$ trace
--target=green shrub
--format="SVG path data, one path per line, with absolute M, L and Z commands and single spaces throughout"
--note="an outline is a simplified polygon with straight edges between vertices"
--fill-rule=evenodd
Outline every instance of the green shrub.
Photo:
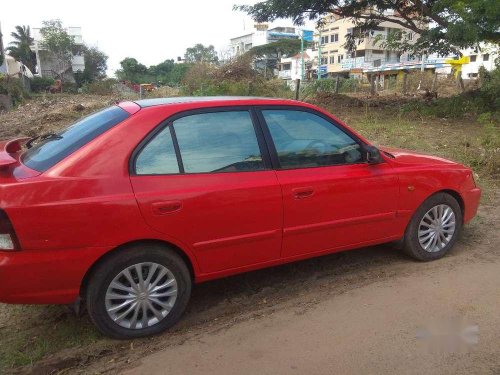
M 31 82 L 31 91 L 37 93 L 41 92 L 45 92 L 50 86 L 54 85 L 55 81 L 54 79 L 46 77 L 34 77 Z
M 306 84 L 302 92 L 302 95 L 304 98 L 327 94 L 328 95 L 332 95 L 336 94 L 337 88 L 336 89 L 337 82 L 337 78 L 325 78 L 327 79 L 316 80 L 312 82 Z M 338 93 L 348 93 L 355 92 L 359 90 L 361 85 L 359 80 L 355 78 L 345 78 L 339 77 L 338 89 Z
M 28 93 L 25 92 L 22 85 L 20 80 L 16 78 L 12 78 L 0 75 L 0 94 L 10 95 L 14 106 L 22 102 L 26 98 L 28 97 Z
M 82 87 L 82 91 L 85 93 L 100 95 L 108 95 L 113 94 L 115 85 L 117 84 L 117 79 L 108 79 L 86 83 Z
M 75 94 L 78 93 L 78 86 L 76 83 L 70 82 L 63 82 L 62 85 L 62 92 L 65 93 Z

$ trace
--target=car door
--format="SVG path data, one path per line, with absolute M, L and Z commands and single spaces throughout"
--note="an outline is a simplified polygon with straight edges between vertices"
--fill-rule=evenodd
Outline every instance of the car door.
M 132 185 L 143 216 L 149 225 L 169 239 L 188 247 L 194 253 L 203 273 L 211 273 L 276 260 L 280 257 L 282 222 L 282 201 L 281 190 L 274 171 L 270 167 L 262 136 L 257 136 L 253 113 L 247 108 L 190 111 L 179 115 L 162 125 L 141 144 L 135 153 L 131 176 Z
M 305 109 L 289 108 L 262 108 L 259 115 L 270 147 L 274 163 L 277 169 L 277 176 L 283 192 L 284 213 L 282 258 L 299 257 L 307 253 L 326 252 L 391 237 L 398 233 L 394 224 L 399 190 L 397 177 L 388 163 L 382 163 L 373 165 L 366 162 L 361 150 L 361 141 L 354 135 L 319 112 Z

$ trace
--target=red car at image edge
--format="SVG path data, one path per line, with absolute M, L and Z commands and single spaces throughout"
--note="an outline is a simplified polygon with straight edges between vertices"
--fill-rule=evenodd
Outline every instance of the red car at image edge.
M 158 333 L 177 323 L 189 302 L 192 284 L 257 269 L 350 249 L 397 241 L 410 256 L 421 261 L 438 259 L 447 253 L 456 241 L 462 225 L 470 221 L 477 212 L 481 192 L 475 183 L 471 169 L 452 161 L 402 150 L 375 147 L 332 115 L 310 104 L 280 99 L 224 97 L 150 99 L 121 103 L 86 117 L 59 133 L 0 142 L 0 302 L 32 304 L 70 304 L 85 306 L 93 322 L 102 333 L 115 338 L 134 338 Z

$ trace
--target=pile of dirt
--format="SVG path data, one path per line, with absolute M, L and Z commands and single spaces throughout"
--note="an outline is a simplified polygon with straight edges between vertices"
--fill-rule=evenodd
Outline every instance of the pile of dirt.
M 11 111 L 5 112 L 0 112 L 0 139 L 7 139 L 22 136 L 34 136 L 49 132 L 55 132 L 70 124 L 79 118 L 90 113 L 110 105 L 120 99 L 118 97 L 91 95 L 66 95 L 44 95 L 30 100 Z

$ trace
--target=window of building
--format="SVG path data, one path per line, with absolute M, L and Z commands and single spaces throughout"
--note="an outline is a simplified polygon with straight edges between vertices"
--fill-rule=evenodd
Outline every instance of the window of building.
M 263 110 L 263 115 L 268 126 L 276 148 L 281 168 L 285 169 L 304 168 L 356 163 L 362 161 L 362 155 L 360 151 L 360 145 L 352 138 L 327 120 L 313 113 L 293 110 Z
M 339 40 L 339 35 L 337 34 L 332 34 L 330 37 L 330 39 L 331 43 L 338 42 Z
M 291 68 L 291 63 L 284 63 L 282 66 L 282 70 L 290 70 Z
M 339 54 L 338 57 L 338 63 L 340 64 L 342 61 L 344 57 L 342 54 Z
M 477 55 L 472 55 L 468 56 L 470 57 L 470 62 L 476 62 L 477 59 Z
M 483 54 L 483 61 L 489 61 L 489 54 Z
M 264 165 L 249 111 L 228 111 L 226 112 L 205 113 L 186 116 L 174 121 L 173 124 L 185 173 L 232 172 L 264 170 Z
M 329 57 L 329 62 L 330 64 L 334 64 L 335 62 L 335 56 L 333 55 Z

